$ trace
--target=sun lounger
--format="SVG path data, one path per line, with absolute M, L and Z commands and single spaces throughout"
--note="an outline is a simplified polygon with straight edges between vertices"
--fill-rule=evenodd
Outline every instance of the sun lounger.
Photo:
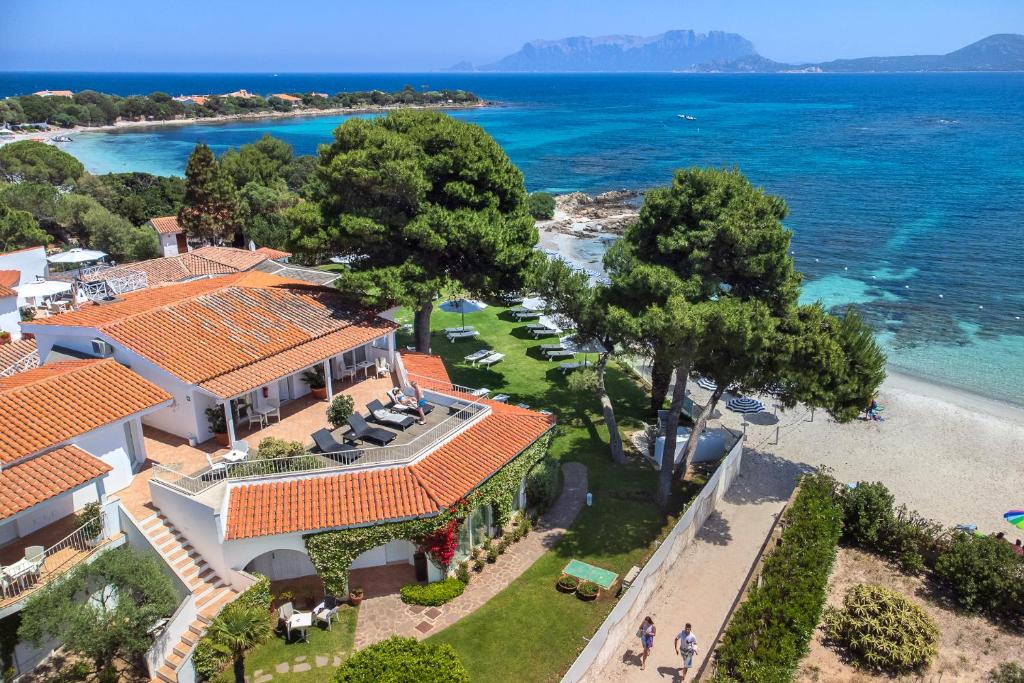
M 351 429 L 342 436 L 347 442 L 364 441 L 369 441 L 384 446 L 388 444 L 396 438 L 398 435 L 391 431 L 382 428 L 370 426 L 362 416 L 358 414 L 354 414 L 349 417 L 347 421 Z
M 466 331 L 451 333 L 447 335 L 448 340 L 453 343 L 457 340 L 472 338 L 478 335 L 480 333 L 474 329 Z
M 385 408 L 381 402 L 376 399 L 365 405 L 374 421 L 387 426 L 397 427 L 404 430 L 416 423 L 416 420 L 410 416 Z
M 396 386 L 386 391 L 388 398 L 392 401 L 392 405 L 388 407 L 392 410 L 408 413 L 418 413 L 417 407 L 404 404 L 399 399 L 400 391 Z M 424 416 L 430 414 L 434 407 L 431 403 L 427 402 L 422 408 Z
M 471 392 L 471 395 L 475 397 L 484 397 L 491 393 L 491 390 L 487 388 L 479 388 Z
M 541 316 L 541 312 L 527 309 L 511 309 L 510 313 L 512 317 L 520 321 L 529 319 L 538 318 Z
M 565 374 L 572 371 L 586 366 L 588 364 L 585 362 L 574 361 L 572 362 L 566 362 L 560 363 L 559 367 L 562 371 L 564 375 Z
M 549 343 L 547 344 L 541 344 L 539 347 L 542 353 L 547 353 L 555 351 L 561 351 L 566 349 L 562 343 Z
M 475 331 L 475 327 L 471 326 L 463 326 L 459 327 L 451 327 L 444 330 L 446 334 L 453 334 L 462 332 L 466 332 Z
M 501 403 L 507 403 L 511 395 L 505 394 L 496 394 L 491 400 Z
M 538 329 L 550 329 L 548 325 L 539 322 L 537 323 L 530 323 L 525 326 L 528 331 L 532 331 Z
M 575 352 L 568 350 L 564 349 L 560 350 L 545 352 L 549 360 L 571 358 L 575 358 Z
M 314 441 L 321 453 L 344 464 L 350 464 L 358 459 L 361 455 L 361 451 L 350 444 L 340 443 L 336 441 L 331 433 L 328 429 L 321 429 L 311 435 Z
M 475 352 L 464 357 L 464 360 L 468 362 L 473 363 L 491 354 L 493 350 L 487 349 L 482 349 Z
M 530 331 L 532 335 L 536 338 L 543 338 L 541 337 L 556 335 L 561 333 L 561 330 L 551 328 L 544 326 L 546 327 L 531 329 Z
M 483 358 L 478 361 L 479 365 L 489 367 L 501 361 L 505 356 L 505 354 L 496 352 L 491 354 L 487 357 Z

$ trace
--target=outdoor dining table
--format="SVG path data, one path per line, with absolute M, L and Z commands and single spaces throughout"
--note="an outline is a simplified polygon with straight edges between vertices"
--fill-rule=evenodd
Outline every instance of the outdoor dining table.
M 357 370 L 364 370 L 364 378 L 368 378 L 368 373 L 370 368 L 375 366 L 375 362 L 367 360 L 359 363 L 355 366 Z
M 290 639 L 292 629 L 300 631 L 302 640 L 308 642 L 307 629 L 312 626 L 313 612 L 296 612 L 287 620 L 287 628 Z
M 22 580 L 26 577 L 32 575 L 37 571 L 36 565 L 28 560 L 23 558 L 7 566 L 3 567 L 3 577 L 8 581 L 10 585 L 17 585 L 22 588 Z

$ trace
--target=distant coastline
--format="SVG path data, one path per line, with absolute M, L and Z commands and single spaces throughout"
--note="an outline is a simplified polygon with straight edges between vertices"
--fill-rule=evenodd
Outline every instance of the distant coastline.
M 352 107 L 336 107 L 320 109 L 304 109 L 285 111 L 263 111 L 221 115 L 198 118 L 193 117 L 159 120 L 118 121 L 112 124 L 99 126 L 83 126 L 79 125 L 65 128 L 53 126 L 46 130 L 18 131 L 13 137 L 0 141 L 0 145 L 21 140 L 33 139 L 48 141 L 61 136 L 76 134 L 100 132 L 107 133 L 134 129 L 173 126 L 233 123 L 254 120 L 272 119 L 315 118 L 343 115 L 370 114 L 409 109 L 446 110 L 458 110 L 473 109 L 495 105 L 496 103 L 484 100 L 463 104 L 453 103 L 368 106 Z

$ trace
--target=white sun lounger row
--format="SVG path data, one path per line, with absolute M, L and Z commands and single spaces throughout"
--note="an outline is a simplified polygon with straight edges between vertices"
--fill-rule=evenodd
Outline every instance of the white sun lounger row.
M 505 358 L 505 354 L 484 349 L 468 355 L 463 359 L 473 365 L 491 366 Z
M 458 340 L 472 338 L 480 333 L 476 330 L 471 329 L 457 332 L 447 333 L 448 340 L 453 343 Z

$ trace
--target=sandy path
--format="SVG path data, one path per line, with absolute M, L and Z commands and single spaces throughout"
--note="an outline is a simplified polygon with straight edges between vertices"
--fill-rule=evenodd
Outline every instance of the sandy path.
M 741 584 L 776 517 L 793 489 L 800 468 L 763 453 L 745 453 L 741 473 L 726 495 L 720 508 L 707 520 L 694 543 L 683 552 L 673 582 L 662 585 L 648 600 L 648 612 L 656 624 L 658 634 L 645 670 L 640 671 L 639 642 L 631 637 L 617 647 L 618 655 L 602 670 L 591 672 L 584 681 L 679 681 L 677 668 L 682 660 L 674 654 L 673 639 L 686 622 L 690 622 L 698 639 L 698 655 L 687 679 L 694 677 L 720 628 Z

